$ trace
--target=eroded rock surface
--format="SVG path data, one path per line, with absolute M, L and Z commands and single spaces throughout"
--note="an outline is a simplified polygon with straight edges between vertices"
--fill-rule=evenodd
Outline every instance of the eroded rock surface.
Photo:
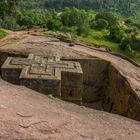
M 63 139 L 70 140 L 72 139 L 77 140 L 130 140 L 134 139 L 135 140 L 139 140 L 140 128 L 140 123 L 126 118 L 101 111 L 97 111 L 95 110 L 82 107 L 56 99 L 52 98 L 48 98 L 47 96 L 21 86 L 16 86 L 6 82 L 0 79 L 0 86 L 1 84 L 0 93 L 0 140 L 13 140 L 17 139 L 28 140 L 65 140 Z
M 84 108 L 55 99 L 51 100 L 45 96 L 29 89 L 9 84 L 1 80 L 0 82 L 1 86 L 0 93 L 0 121 L 0 135 L 2 139 L 39 139 L 43 140 L 46 139 L 76 139 L 83 140 L 81 139 L 110 140 L 126 140 L 131 139 L 139 140 L 140 127 L 140 123 L 120 116 L 91 109 Z M 82 99 L 88 102 L 95 102 L 101 101 L 102 107 L 107 111 L 120 114 L 134 119 L 139 120 L 139 110 L 140 82 L 140 68 L 121 58 L 105 52 L 90 49 L 83 46 L 77 45 L 73 47 L 69 47 L 69 44 L 60 41 L 53 38 L 48 38 L 40 36 L 27 35 L 25 37 L 14 44 L 6 44 L 1 47 L 0 64 L 1 66 L 8 56 L 19 56 L 26 57 L 30 53 L 41 54 L 46 55 L 50 54 L 55 55 L 59 55 L 63 57 L 78 58 L 81 63 L 84 72 L 84 90 L 87 96 Z M 89 60 L 86 64 L 83 60 L 88 57 Z M 89 57 L 94 60 L 95 61 L 90 61 Z M 81 56 L 85 58 L 80 60 Z M 96 57 L 102 58 L 103 59 L 94 58 Z

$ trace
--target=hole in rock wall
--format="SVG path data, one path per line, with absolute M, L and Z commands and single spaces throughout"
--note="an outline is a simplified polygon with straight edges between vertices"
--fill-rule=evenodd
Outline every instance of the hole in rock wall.
M 72 90 L 70 90 L 69 95 L 71 97 L 73 97 Z

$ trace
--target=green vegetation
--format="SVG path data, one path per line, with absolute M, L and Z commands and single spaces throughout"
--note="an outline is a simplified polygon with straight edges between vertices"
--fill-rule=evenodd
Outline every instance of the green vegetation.
M 140 4 L 140 0 L 136 0 L 134 3 L 132 0 L 120 0 L 118 1 L 114 0 L 110 1 L 104 0 L 96 1 L 98 0 L 74 0 L 76 1 L 70 0 L 47 0 L 39 1 L 31 0 L 30 2 L 26 0 L 2 0 L 0 3 L 0 28 L 15 30 L 23 30 L 33 28 L 34 26 L 38 26 L 42 28 L 55 32 L 57 37 L 62 40 L 65 41 L 65 40 L 69 42 L 76 38 L 81 41 L 88 44 L 94 44 L 105 47 L 110 49 L 124 54 L 140 63 L 140 20 L 138 16 L 137 16 L 139 12 L 140 8 L 138 5 Z M 5 32 L 0 31 L 0 38 L 6 36 Z M 125 18 L 122 16 L 125 15 Z
M 0 39 L 5 37 L 6 36 L 12 32 L 5 29 L 0 29 Z
M 49 98 L 53 100 L 56 98 L 51 94 L 49 94 L 48 97 Z
M 98 46 L 102 46 L 108 48 L 109 48 L 114 51 L 118 51 L 119 49 L 119 44 L 112 42 L 107 39 L 108 34 L 109 36 L 109 31 L 107 30 L 97 31 L 99 30 L 92 30 L 88 36 L 84 37 L 80 37 L 80 40 L 87 44 L 92 45 L 94 44 Z
M 13 44 L 15 44 L 20 40 L 18 38 L 14 38 L 9 41 Z
M 140 0 L 45 0 L 45 7 L 47 8 L 60 10 L 65 8 L 66 7 L 74 8 L 73 7 L 80 9 L 91 9 L 97 11 L 105 11 L 110 12 L 110 11 L 121 14 L 121 15 L 128 16 L 132 16 L 138 14 L 139 14 L 140 10 Z

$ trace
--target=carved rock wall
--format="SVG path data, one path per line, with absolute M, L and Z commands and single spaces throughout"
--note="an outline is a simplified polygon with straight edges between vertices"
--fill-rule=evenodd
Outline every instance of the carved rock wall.
M 79 59 L 73 60 L 80 62 L 83 72 L 83 102 L 90 103 L 99 101 L 102 98 L 104 90 L 105 90 L 104 88 L 106 84 L 107 80 L 107 73 L 108 75 L 107 71 L 109 63 L 109 62 L 103 60 L 101 59 L 95 58 L 93 59 Z
M 59 57 L 53 56 L 45 56 L 39 55 L 29 54 L 28 58 L 14 57 L 8 57 L 1 67 L 1 75 L 3 79 L 14 84 L 23 85 L 27 87 L 35 90 L 42 93 L 47 94 L 53 94 L 53 95 L 72 102 L 80 104 L 82 103 L 82 92 L 83 78 L 83 74 L 80 63 L 79 62 L 71 61 L 61 61 Z
M 98 58 L 91 58 L 87 59 L 83 58 L 79 59 L 74 59 L 64 58 L 61 60 L 74 61 L 80 62 L 83 72 L 83 85 L 78 84 L 79 85 L 78 89 L 80 94 L 82 89 L 83 90 L 82 95 L 82 96 L 83 102 L 90 103 L 92 103 L 100 101 L 102 102 L 102 106 L 104 110 L 113 113 L 118 114 L 140 121 L 140 95 L 139 91 L 134 90 L 133 88 L 125 76 L 114 66 L 109 62 Z M 74 92 L 71 93 L 71 90 L 67 84 L 68 83 L 62 82 L 63 84 L 61 88 L 62 92 L 63 91 L 67 91 L 67 87 L 68 88 L 70 96 L 74 93 Z M 5 61 L 8 56 L 11 56 L 11 54 L 7 54 L 5 53 L 0 56 L 0 64 L 1 64 Z M 70 80 L 65 78 L 72 77 L 71 75 L 66 77 L 64 72 L 62 72 L 63 78 L 60 80 L 64 81 L 68 81 Z M 75 95 L 79 98 L 81 95 Z M 70 86 L 74 89 L 76 88 L 74 87 Z M 19 54 L 15 56 L 20 56 Z M 78 91 L 75 92 L 76 93 L 78 93 Z M 83 86 L 83 89 L 81 87 Z M 65 97 L 65 95 L 62 96 Z
M 81 66 L 83 70 L 83 101 L 87 103 L 92 103 L 99 101 L 101 101 L 103 109 L 108 112 L 114 113 L 117 114 L 130 118 L 140 121 L 140 93 L 136 92 L 132 87 L 125 76 L 114 66 L 109 62 L 98 58 L 95 58 L 91 59 L 76 59 L 76 61 L 80 62 Z
M 107 86 L 105 91 L 104 92 L 104 96 L 102 104 L 104 109 L 105 110 L 109 112 L 116 113 L 114 114 L 119 114 L 130 118 L 135 119 L 140 121 L 140 99 L 137 92 L 133 89 L 128 81 L 123 74 L 116 69 L 111 63 L 108 68 L 108 86 Z

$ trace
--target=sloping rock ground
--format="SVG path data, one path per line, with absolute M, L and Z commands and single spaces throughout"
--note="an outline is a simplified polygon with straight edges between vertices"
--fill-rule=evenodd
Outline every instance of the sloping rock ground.
M 42 94 L 40 94 L 32 90 L 20 86 L 16 86 L 6 82 L 0 79 L 0 86 L 1 84 L 0 93 L 0 139 L 3 140 L 63 140 L 106 140 L 140 140 L 140 123 L 120 116 L 111 114 L 82 107 L 56 99 L 52 98 L 52 99 Z
M 82 107 L 56 99 L 50 99 L 46 96 L 26 88 L 12 85 L 0 79 L 0 86 L 1 84 L 0 93 L 0 139 L 15 140 L 15 139 L 34 140 L 61 139 L 65 139 L 67 140 L 72 139 L 76 139 L 83 140 L 81 139 L 104 140 L 133 140 L 140 140 L 139 132 L 140 134 L 140 123 L 120 116 L 95 110 Z M 95 56 L 102 58 L 111 62 L 119 71 L 125 75 L 128 80 L 133 88 L 139 95 L 140 89 L 140 68 L 133 65 L 129 62 L 120 58 L 107 53 L 89 49 L 79 45 L 75 45 L 74 47 L 69 47 L 67 43 L 61 42 L 55 39 L 39 36 L 25 35 L 24 36 L 20 35 L 21 39 L 15 43 L 3 42 L 4 45 L 0 46 L 2 51 L 11 52 L 15 51 L 21 53 L 29 53 L 50 54 L 64 56 L 68 57 Z
M 84 47 L 80 45 L 76 45 L 73 47 L 69 47 L 69 44 L 67 43 L 62 42 L 55 38 L 53 38 L 41 36 L 27 35 L 23 32 L 23 35 L 20 34 L 20 39 L 15 43 L 9 43 L 9 41 L 3 45 L 1 46 L 0 51 L 11 52 L 16 52 L 22 54 L 27 54 L 32 53 L 36 54 L 49 55 L 58 55 L 62 57 L 66 57 L 75 58 L 83 56 L 86 57 L 98 57 L 111 62 L 120 72 L 124 74 L 134 88 L 135 89 L 140 92 L 140 68 L 125 60 L 121 58 L 110 54 L 106 52 L 102 52 L 100 51 L 94 50 Z

